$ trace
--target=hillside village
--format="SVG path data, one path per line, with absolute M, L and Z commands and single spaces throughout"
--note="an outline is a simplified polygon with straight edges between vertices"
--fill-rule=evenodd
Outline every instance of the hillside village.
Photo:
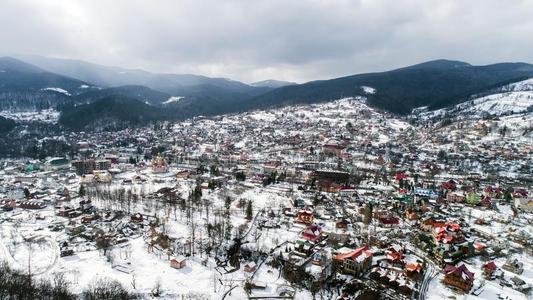
M 5 159 L 0 162 L 0 257 L 12 268 L 45 279 L 61 273 L 76 293 L 81 293 L 90 282 L 104 278 L 118 281 L 124 288 L 144 298 L 189 299 L 530 299 L 533 282 L 533 149 L 532 112 L 523 111 L 495 116 L 458 117 L 456 112 L 431 116 L 426 112 L 402 118 L 367 106 L 364 98 L 355 97 L 327 103 L 294 106 L 211 117 L 197 117 L 180 122 L 165 122 L 113 132 L 68 132 L 47 139 L 61 141 L 72 146 L 63 156 L 34 159 Z

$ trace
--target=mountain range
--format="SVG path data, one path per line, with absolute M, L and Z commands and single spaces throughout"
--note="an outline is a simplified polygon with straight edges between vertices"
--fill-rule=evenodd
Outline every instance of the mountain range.
M 228 79 L 186 74 L 161 74 L 144 71 L 99 65 L 81 61 L 32 56 L 18 56 L 17 58 L 7 57 L 0 58 L 0 110 L 30 110 L 52 108 L 62 111 L 61 124 L 72 129 L 90 129 L 95 126 L 103 127 L 107 124 L 140 124 L 157 120 L 174 120 L 203 115 L 213 115 L 296 104 L 315 103 L 349 97 L 364 97 L 369 105 L 383 110 L 402 115 L 410 114 L 414 108 L 423 107 L 432 110 L 450 107 L 470 100 L 477 96 L 489 95 L 505 86 L 533 77 L 533 65 L 524 63 L 502 63 L 483 66 L 475 66 L 464 62 L 447 60 L 435 60 L 390 71 L 360 74 L 299 84 L 273 80 L 268 80 L 250 84 Z
M 431 110 L 456 104 L 467 100 L 473 95 L 510 83 L 533 77 L 533 65 L 521 63 L 506 63 L 483 66 L 473 66 L 464 62 L 444 60 L 437 60 L 408 67 L 385 72 L 362 74 L 321 81 L 316 81 L 294 86 L 287 86 L 268 92 L 249 101 L 249 107 L 262 107 L 300 103 L 311 103 L 346 97 L 363 96 L 367 98 L 369 104 L 384 110 L 400 114 L 409 114 L 415 107 L 428 106 Z

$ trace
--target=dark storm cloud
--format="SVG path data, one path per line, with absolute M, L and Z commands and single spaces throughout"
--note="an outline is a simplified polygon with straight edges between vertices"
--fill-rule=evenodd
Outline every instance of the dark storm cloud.
M 285 80 L 302 81 L 327 78 L 362 72 L 389 69 L 436 58 L 446 58 L 463 60 L 476 64 L 482 64 L 503 61 L 522 61 L 533 62 L 533 1 L 459 0 L 424 0 L 296 1 L 220 1 L 141 1 L 129 0 L 45 1 L 5 0 L 0 2 L 1 53 L 20 53 L 83 59 L 95 62 L 163 72 L 195 73 L 251 81 L 273 78 Z

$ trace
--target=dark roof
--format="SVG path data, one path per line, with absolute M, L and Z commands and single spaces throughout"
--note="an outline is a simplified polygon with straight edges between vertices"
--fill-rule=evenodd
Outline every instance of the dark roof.
M 457 273 L 462 278 L 468 280 L 473 280 L 474 276 L 474 273 L 470 272 L 464 263 L 458 267 L 456 267 L 452 265 L 446 265 L 444 269 L 445 274 L 448 275 L 453 273 Z M 466 276 L 461 276 L 464 274 Z

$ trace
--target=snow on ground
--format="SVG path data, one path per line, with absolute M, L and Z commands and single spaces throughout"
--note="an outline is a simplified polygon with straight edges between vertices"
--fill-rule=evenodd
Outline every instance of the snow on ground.
M 501 115 L 509 113 L 522 113 L 528 110 L 529 107 L 533 105 L 533 91 L 520 91 L 518 92 L 511 92 L 491 95 L 479 98 L 457 105 L 453 110 L 459 110 L 463 113 L 473 116 L 481 116 L 484 114 L 497 115 Z
M 271 122 L 277 119 L 277 117 L 275 113 L 268 111 L 256 111 L 258 112 L 253 112 L 249 114 L 249 117 L 255 120 L 262 121 L 266 121 Z
M 403 130 L 408 129 L 411 125 L 408 123 L 404 121 L 397 119 L 390 119 L 389 122 L 390 127 L 394 129 L 398 129 Z
M 428 290 L 427 299 L 431 300 L 435 299 L 455 299 L 459 300 L 488 299 L 497 299 L 500 294 L 506 299 L 520 300 L 531 299 L 524 294 L 509 287 L 501 286 L 498 280 L 487 280 L 482 277 L 482 265 L 487 261 L 482 261 L 479 256 L 465 260 L 464 262 L 468 269 L 474 273 L 474 285 L 471 292 L 479 290 L 478 296 L 456 292 L 442 282 L 444 275 L 440 274 L 430 282 L 430 286 Z M 494 218 L 504 218 L 513 215 L 510 206 L 498 205 L 499 212 L 492 210 L 488 210 L 477 208 L 462 208 L 462 214 L 469 217 L 467 221 L 472 227 L 492 235 L 497 235 L 502 232 L 509 230 L 512 225 L 491 221 Z M 525 254 L 515 254 L 508 257 L 506 256 L 494 259 L 495 264 L 501 268 L 508 258 L 515 258 L 524 263 L 524 272 L 519 275 L 501 269 L 507 278 L 517 276 L 529 284 L 533 284 L 533 261 L 531 255 Z M 482 218 L 489 221 L 489 225 L 477 225 L 473 224 L 476 218 Z M 531 226 L 527 226 L 526 230 L 531 230 Z
M 261 187 L 246 190 L 240 197 L 245 199 L 252 200 L 254 207 L 258 209 L 267 208 L 273 208 L 275 209 L 280 207 L 280 205 L 286 205 L 290 200 L 290 198 L 279 195 L 279 191 L 275 190 L 276 186 L 269 186 L 265 188 Z
M 0 225 L 0 257 L 14 267 L 23 270 L 27 269 L 28 257 L 31 257 L 31 268 L 34 275 L 48 278 L 56 273 L 63 273 L 75 292 L 80 293 L 90 284 L 98 279 L 111 278 L 120 282 L 123 286 L 140 294 L 146 299 L 158 282 L 164 292 L 162 299 L 179 299 L 193 295 L 199 299 L 218 299 L 232 286 L 237 286 L 225 299 L 244 299 L 246 296 L 241 283 L 251 275 L 243 271 L 244 264 L 235 272 L 226 274 L 215 271 L 216 264 L 212 258 L 203 263 L 204 257 L 188 257 L 186 267 L 179 269 L 171 268 L 166 254 L 148 251 L 142 236 L 134 238 L 123 244 L 113 247 L 107 256 L 91 247 L 78 247 L 74 256 L 59 257 L 57 246 L 52 247 L 54 241 L 61 233 L 52 232 L 46 228 L 39 230 L 40 225 L 63 219 L 55 217 L 52 206 L 39 212 L 47 216 L 48 221 L 35 221 L 30 212 L 26 211 L 14 218 L 24 225 L 21 230 L 15 223 L 5 223 Z M 288 240 L 293 240 L 298 236 L 299 230 L 287 234 L 286 230 L 278 229 L 262 230 L 253 244 L 266 251 Z M 254 276 L 256 281 L 266 283 L 269 290 L 275 291 L 278 286 L 287 285 L 286 281 L 280 276 L 279 271 L 264 264 Z M 187 237 L 190 228 L 180 218 L 176 219 L 166 218 L 169 235 Z M 243 217 L 239 215 L 232 215 L 232 223 L 237 224 L 243 221 Z M 298 292 L 295 299 L 308 299 L 308 292 Z M 26 242 L 33 236 L 41 237 L 35 243 Z M 265 201 L 268 195 L 258 196 Z M 13 240 L 16 247 L 10 246 Z M 263 194 L 259 190 L 256 194 Z M 140 211 L 140 207 L 133 210 Z M 95 206 L 100 201 L 95 201 Z
M 228 116 L 223 121 L 239 124 L 242 118 L 252 121 L 261 121 L 269 123 L 276 123 L 283 119 L 291 119 L 305 124 L 305 122 L 320 122 L 327 123 L 333 127 L 342 127 L 351 126 L 357 128 L 364 128 L 371 133 L 372 142 L 379 144 L 390 142 L 392 136 L 401 131 L 411 128 L 410 124 L 402 120 L 391 117 L 387 118 L 367 105 L 365 97 L 348 97 L 325 103 L 285 107 L 280 109 L 274 109 L 250 112 L 235 116 Z M 280 137 L 286 134 L 299 135 L 306 131 L 306 127 L 299 127 L 292 131 L 287 132 L 279 131 L 275 131 L 274 134 Z M 240 140 L 237 144 L 239 148 L 245 145 L 245 141 Z M 374 122 L 375 119 L 379 119 L 384 122 Z M 272 135 L 268 132 L 264 132 L 263 135 Z M 259 158 L 252 155 L 251 158 Z
M 444 109 L 440 109 L 431 111 L 421 111 L 423 112 L 415 111 L 413 109 L 413 114 L 418 115 L 419 118 L 423 120 L 429 120 L 438 117 L 442 117 L 445 115 L 448 110 L 449 109 L 442 108 Z
M 531 78 L 529 79 L 510 84 L 503 89 L 506 91 L 533 91 L 533 78 Z
M 498 299 L 498 294 L 506 296 L 513 300 L 530 299 L 526 295 L 509 287 L 503 287 L 500 285 L 498 280 L 486 280 L 482 278 L 482 270 L 481 268 L 484 262 L 481 261 L 479 257 L 477 257 L 465 263 L 468 269 L 473 272 L 475 277 L 474 284 L 472 291 L 474 291 L 479 287 L 481 292 L 479 296 L 469 295 L 463 299 Z M 524 254 L 524 256 L 520 258 L 524 263 L 524 273 L 517 276 L 530 284 L 533 279 L 530 275 L 528 277 L 527 271 L 528 267 L 531 268 L 531 264 L 527 263 L 528 259 L 530 262 L 532 258 Z M 505 263 L 506 258 L 503 257 L 495 260 L 496 265 L 500 267 Z M 503 270 L 506 277 L 513 277 L 518 275 L 516 274 Z
M 167 100 L 162 103 L 164 104 L 168 104 L 174 102 L 178 102 L 186 97 L 180 96 L 172 96 Z
M 57 270 L 66 272 L 67 278 L 74 282 L 86 284 L 92 282 L 97 278 L 111 277 L 119 281 L 126 287 L 132 287 L 133 282 L 135 282 L 136 291 L 147 295 L 159 281 L 163 290 L 167 291 L 167 298 L 190 294 L 204 295 L 206 297 L 212 297 L 216 295 L 213 284 L 216 273 L 211 266 L 205 267 L 198 261 L 189 259 L 185 268 L 177 270 L 170 267 L 166 256 L 148 252 L 143 239 L 139 237 L 130 241 L 126 246 L 114 248 L 111 252 L 113 263 L 108 262 L 106 258 L 98 251 L 80 252 L 73 256 L 60 258 Z M 119 270 L 112 265 L 120 265 L 131 271 L 130 275 Z M 83 284 L 74 291 L 82 292 Z
M 229 285 L 238 285 L 225 299 L 244 299 L 245 295 L 241 282 L 249 276 L 243 269 L 227 274 L 221 274 L 214 270 L 216 264 L 212 258 L 204 264 L 205 256 L 188 258 L 186 267 L 178 270 L 170 267 L 167 255 L 154 252 L 149 252 L 142 236 L 130 239 L 128 242 L 115 246 L 107 256 L 92 246 L 72 242 L 71 247 L 77 251 L 73 256 L 60 257 L 58 248 L 55 241 L 60 239 L 64 233 L 53 232 L 45 225 L 58 222 L 65 223 L 65 219 L 55 216 L 54 207 L 50 206 L 38 212 L 47 220 L 37 220 L 33 211 L 9 212 L 7 216 L 14 222 L 0 224 L 0 259 L 7 261 L 12 267 L 25 271 L 30 260 L 32 273 L 38 276 L 49 278 L 56 273 L 63 273 L 72 286 L 74 292 L 80 293 L 90 284 L 98 279 L 111 278 L 119 281 L 125 287 L 149 298 L 149 293 L 159 281 L 165 293 L 162 299 L 179 299 L 193 295 L 201 299 L 217 299 L 229 289 Z M 110 190 L 121 188 L 131 188 L 137 193 L 141 190 L 148 194 L 168 185 L 170 180 L 175 183 L 173 171 L 161 174 L 153 174 L 149 169 L 138 172 L 127 172 L 117 175 L 115 183 L 110 185 Z M 289 200 L 283 193 L 288 187 L 283 184 L 266 187 L 258 187 L 241 196 L 254 200 L 254 212 L 263 207 L 276 206 Z M 185 224 L 183 215 L 177 218 L 171 214 L 166 214 L 154 202 L 138 203 L 131 210 L 152 214 L 153 209 L 160 212 L 167 225 L 167 233 L 174 237 L 188 238 L 190 226 Z M 288 240 L 295 240 L 300 230 L 288 233 L 282 229 L 262 230 L 259 235 L 255 231 L 250 235 L 259 237 L 251 242 L 265 252 Z M 268 285 L 273 291 L 279 286 L 287 284 L 277 271 L 264 264 L 256 274 L 255 279 Z M 130 178 L 137 175 L 147 179 L 145 183 L 123 185 L 121 179 Z M 233 225 L 246 223 L 241 212 L 234 212 L 231 217 Z M 223 203 L 215 192 L 204 195 L 206 199 L 219 198 L 213 207 L 222 207 Z M 177 182 L 185 194 L 191 188 L 186 180 Z M 308 292 L 299 292 L 295 299 L 308 299 Z M 97 199 L 93 199 L 93 204 L 98 207 L 106 204 Z M 204 218 L 202 212 L 195 219 Z
M 522 114 L 506 116 L 500 118 L 500 125 L 504 125 L 508 127 L 511 129 L 515 130 L 519 128 L 530 126 L 533 122 L 533 113 L 524 113 L 526 114 Z
M 506 135 L 507 137 L 512 138 L 512 143 L 526 142 L 530 142 L 533 136 L 533 132 L 530 131 L 527 135 L 523 133 L 533 126 L 533 112 L 529 112 L 529 113 L 509 115 L 509 116 L 500 117 L 498 123 L 499 128 L 506 127 L 508 132 Z M 492 133 L 497 137 L 497 132 Z
M 417 116 L 423 120 L 427 120 L 437 117 L 442 117 L 447 114 L 454 115 L 464 114 L 473 117 L 481 118 L 485 115 L 493 115 L 500 116 L 508 114 L 517 114 L 526 112 L 529 108 L 533 106 L 533 77 L 526 80 L 510 84 L 502 87 L 499 92 L 489 95 L 473 99 L 469 101 L 450 107 L 431 111 L 427 111 L 427 107 L 421 107 L 413 109 L 412 114 Z
M 67 91 L 61 88 L 55 87 L 50 87 L 42 89 L 44 91 L 51 91 L 67 95 L 67 96 L 71 96 L 71 94 Z
M 361 86 L 361 89 L 362 87 L 364 93 L 367 94 L 374 94 L 376 93 L 376 89 L 372 87 L 366 86 Z
M 486 115 L 493 115 L 500 116 L 510 114 L 519 114 L 527 112 L 533 105 L 533 91 L 512 91 L 514 92 L 509 92 L 494 94 L 478 98 L 462 103 L 450 108 L 445 108 L 432 111 L 426 111 L 422 112 L 413 110 L 413 114 L 418 115 L 421 119 L 426 120 L 438 117 L 442 117 L 447 114 L 452 115 L 467 115 L 470 117 L 480 118 Z
M 53 267 L 56 261 L 58 252 L 55 242 L 48 237 L 39 235 L 32 227 L 29 231 L 25 227 L 5 226 L 0 226 L 0 257 L 9 263 L 11 267 L 25 272 L 28 271 L 37 275 L 45 272 L 49 269 Z
M 420 106 L 422 107 L 417 107 L 412 109 L 411 114 L 418 114 L 424 112 L 426 112 L 428 108 L 428 106 Z
M 427 300 L 440 300 L 445 299 L 468 300 L 501 300 L 497 295 L 504 295 L 510 297 L 506 299 L 519 300 L 525 300 L 529 298 L 522 293 L 507 287 L 502 287 L 494 281 L 486 281 L 486 282 L 480 295 L 478 296 L 456 292 L 451 289 L 442 282 L 444 275 L 440 274 L 431 281 L 430 281 L 426 297 Z M 480 277 L 480 273 L 475 273 L 475 276 Z
M 22 111 L 18 112 L 8 111 L 0 111 L 0 116 L 12 119 L 16 121 L 23 122 L 32 122 L 34 121 L 48 123 L 57 123 L 60 114 L 58 110 L 52 109 L 45 109 L 47 110 L 33 111 Z

